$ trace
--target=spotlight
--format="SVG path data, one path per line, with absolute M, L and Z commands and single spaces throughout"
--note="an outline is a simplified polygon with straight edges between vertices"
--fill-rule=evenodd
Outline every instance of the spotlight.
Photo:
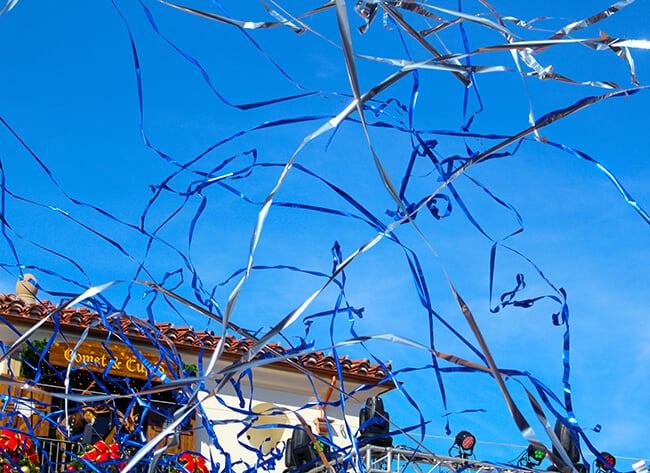
M 557 420 L 554 427 L 554 431 L 560 442 L 560 443 L 574 466 L 580 461 L 580 452 L 579 447 L 574 438 L 570 428 L 559 420 Z M 559 457 L 559 451 L 553 446 L 553 453 Z
M 382 399 L 377 396 L 367 399 L 364 407 L 360 410 L 359 419 L 359 435 L 358 440 L 360 444 L 369 444 L 384 447 L 392 447 L 392 437 L 388 436 L 390 418 L 389 413 L 385 411 Z
M 308 464 L 315 466 L 319 457 L 316 447 L 307 431 L 301 426 L 297 426 L 293 431 L 291 438 L 287 442 L 285 454 L 285 462 L 287 471 L 302 467 Z M 329 445 L 317 440 L 320 447 L 326 455 L 330 451 Z
M 518 466 L 524 466 L 530 468 L 540 465 L 546 456 L 545 452 L 537 448 L 532 445 L 529 445 L 525 452 L 521 456 L 518 461 Z
M 578 438 L 573 436 L 573 434 L 570 428 L 558 419 L 555 424 L 554 431 L 559 440 L 561 445 L 571 462 L 574 469 L 581 473 L 585 473 L 587 468 L 588 467 L 580 462 L 580 449 L 577 442 Z M 561 465 L 555 465 L 550 470 L 559 471 L 573 471 L 570 465 L 559 464 Z M 554 445 L 552 451 L 556 457 L 561 457 L 559 452 Z
M 601 452 L 600 455 L 604 461 L 604 462 L 597 458 L 595 464 L 596 462 L 596 468 L 598 473 L 601 473 L 612 470 L 610 469 L 616 465 L 616 458 L 611 454 L 607 452 Z
M 455 455 L 459 458 L 467 458 L 472 455 L 476 442 L 476 437 L 468 431 L 463 430 L 456 435 L 454 443 L 449 450 L 449 455 L 451 456 L 454 449 L 458 450 L 458 455 Z

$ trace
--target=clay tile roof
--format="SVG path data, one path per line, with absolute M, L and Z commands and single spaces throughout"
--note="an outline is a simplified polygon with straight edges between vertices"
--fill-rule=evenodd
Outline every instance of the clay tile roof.
M 120 324 L 123 332 L 128 336 L 134 336 L 139 335 L 141 334 L 141 330 L 139 326 L 135 324 L 129 319 L 123 319 Z
M 306 354 L 301 357 L 301 359 L 303 363 L 306 367 L 313 367 L 318 366 L 319 361 L 321 361 L 323 356 L 323 352 L 312 352 Z
M 168 331 L 173 330 L 174 328 L 172 324 L 170 323 L 163 322 L 161 323 L 156 324 L 157 329 L 163 334 L 168 337 Z
M 233 340 L 233 343 L 231 347 L 231 350 L 237 353 L 242 354 L 247 353 L 252 345 L 253 345 L 253 341 L 246 339 L 235 339 L 237 340 Z
M 29 311 L 29 315 L 31 318 L 35 318 L 40 319 L 47 314 L 47 310 L 45 307 L 38 305 L 35 304 L 30 307 Z
M 169 340 L 180 349 L 215 349 L 222 338 L 207 331 L 196 331 L 190 327 L 174 326 L 170 323 L 163 322 L 155 324 L 155 333 L 146 321 L 128 316 L 110 319 L 109 325 L 120 328 L 129 339 L 147 342 L 153 339 Z M 11 294 L 6 295 L 0 294 L 0 315 L 26 321 L 42 318 L 51 312 L 57 310 L 57 306 L 48 301 L 27 304 L 16 296 Z M 64 309 L 58 313 L 61 329 L 82 331 L 86 329 L 102 334 L 109 330 L 101 321 L 100 315 L 85 307 Z M 380 364 L 371 364 L 368 359 L 358 360 L 351 360 L 346 355 L 338 359 L 342 372 L 351 375 L 357 376 L 365 382 L 380 382 L 387 374 Z M 322 352 L 311 352 L 297 357 L 305 368 L 335 374 L 337 361 L 331 354 L 326 355 Z M 231 335 L 227 335 L 224 342 L 224 354 L 234 359 L 249 351 L 254 344 L 253 340 L 236 338 Z M 289 349 L 277 343 L 270 343 L 260 356 L 274 357 L 281 356 Z
M 175 343 L 177 339 L 178 335 L 178 330 L 172 327 L 169 328 L 163 331 L 161 330 L 164 336 L 165 336 Z
M 213 334 L 203 331 L 199 331 L 201 332 L 196 332 L 196 335 L 198 339 L 205 347 L 210 347 L 216 346 L 217 342 L 216 336 L 215 338 Z
M 97 313 L 83 313 L 82 316 L 83 317 L 86 324 L 86 325 L 97 324 L 99 325 L 101 322 L 101 318 L 99 314 Z
M 24 307 L 25 309 L 25 304 L 22 300 L 18 299 L 14 296 L 14 298 L 8 301 L 8 309 L 9 313 L 13 315 L 17 315 L 24 311 Z
M 335 369 L 336 367 L 336 361 L 332 355 L 327 355 L 327 356 L 323 358 L 323 362 L 322 363 L 324 368 L 331 369 Z
M 61 322 L 79 325 L 79 326 L 83 326 L 84 324 L 84 320 L 82 314 L 78 312 L 69 312 L 71 313 L 62 314 L 61 317 Z
M 176 343 L 183 344 L 192 345 L 196 343 L 197 339 L 196 334 L 188 327 L 178 327 L 177 330 Z
M 278 343 L 269 343 L 268 346 L 269 350 L 275 355 L 273 356 L 279 356 L 283 355 L 285 351 L 285 347 L 284 347 Z
M 228 335 L 225 337 L 224 346 L 224 350 L 228 352 L 232 351 L 233 349 L 233 345 L 236 339 L 232 336 Z M 215 347 L 218 342 L 221 341 L 221 337 L 215 337 Z
M 382 366 L 378 365 L 377 365 L 368 373 L 370 374 L 377 378 L 381 378 L 382 379 L 386 377 L 388 373 L 386 371 Z
M 340 358 L 339 362 L 343 371 L 350 371 L 353 366 L 353 362 L 347 356 Z
M 365 359 L 363 359 L 356 364 L 356 371 L 360 374 L 366 375 L 370 369 L 371 367 L 369 360 Z

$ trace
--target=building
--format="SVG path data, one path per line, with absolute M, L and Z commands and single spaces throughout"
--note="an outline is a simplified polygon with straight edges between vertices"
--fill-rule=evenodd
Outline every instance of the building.
M 215 334 L 164 323 L 150 325 L 147 321 L 121 314 L 104 317 L 86 307 L 62 309 L 46 301 L 31 301 L 27 298 L 0 294 L 0 339 L 5 357 L 0 369 L 5 381 L 0 388 L 3 406 L 0 426 L 24 431 L 28 435 L 39 439 L 37 447 L 50 450 L 50 462 L 65 464 L 71 457 L 56 456 L 55 450 L 104 440 L 108 443 L 120 439 L 131 452 L 152 439 L 174 420 L 174 412 L 190 399 L 198 381 L 186 384 L 179 380 L 202 373 L 222 339 Z M 385 369 L 366 360 L 338 359 L 320 352 L 292 356 L 283 345 L 270 344 L 254 359 L 260 364 L 246 370 L 207 380 L 199 394 L 201 401 L 174 434 L 166 436 L 160 445 L 167 445 L 166 453 L 197 452 L 219 465 L 221 471 L 226 465 L 236 471 L 251 469 L 283 470 L 282 450 L 294 431 L 290 426 L 307 425 L 332 448 L 351 446 L 350 436 L 357 434 L 359 410 L 367 398 L 382 394 L 393 387 L 386 379 Z M 226 336 L 216 367 L 217 372 L 240 360 L 254 344 L 253 340 Z M 21 336 L 38 324 L 42 324 L 11 353 L 7 352 Z M 83 396 L 65 402 L 66 392 Z M 108 400 L 91 397 L 107 393 L 115 397 Z M 20 388 L 26 378 L 36 389 Z

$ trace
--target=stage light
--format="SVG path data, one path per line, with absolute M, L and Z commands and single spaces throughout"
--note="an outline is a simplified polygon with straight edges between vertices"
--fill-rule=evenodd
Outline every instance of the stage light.
M 596 463 L 597 472 L 601 473 L 603 472 L 610 471 L 616 464 L 616 458 L 611 454 L 607 452 L 601 452 L 600 456 L 605 460 L 604 462 L 597 458 L 595 463 Z
M 386 447 L 392 446 L 392 437 L 388 436 L 390 424 L 390 418 L 389 413 L 385 411 L 382 399 L 377 396 L 367 399 L 364 407 L 360 410 L 359 419 L 359 435 L 358 440 L 359 444 L 369 444 L 377 446 Z
M 464 430 L 456 435 L 454 443 L 449 450 L 449 455 L 451 456 L 454 449 L 458 450 L 457 458 L 467 458 L 472 455 L 473 455 L 473 451 L 476 444 L 476 437 L 468 431 Z
M 586 473 L 587 469 L 586 465 L 580 463 L 580 450 L 577 441 L 577 436 L 575 440 L 570 428 L 558 419 L 555 424 L 554 431 L 561 445 L 571 462 L 574 469 L 578 471 L 578 473 Z M 556 465 L 548 470 L 555 471 L 571 471 L 571 465 Z M 552 451 L 557 458 L 561 458 L 560 454 L 554 444 Z
M 546 456 L 546 454 L 544 451 L 537 448 L 530 444 L 527 449 L 522 454 L 517 462 L 518 466 L 526 466 L 527 468 L 531 468 L 540 465 Z
M 314 467 L 320 461 L 317 449 L 312 439 L 303 426 L 297 426 L 293 431 L 291 438 L 287 442 L 285 453 L 285 463 L 288 470 L 297 469 L 309 464 Z M 330 447 L 316 437 L 317 442 L 323 453 L 327 455 L 330 451 Z
M 580 451 L 578 446 L 569 427 L 560 421 L 558 419 L 555 424 L 554 431 L 560 442 L 560 443 L 571 461 L 575 466 L 580 460 Z M 555 455 L 559 456 L 559 453 L 555 447 L 552 448 Z

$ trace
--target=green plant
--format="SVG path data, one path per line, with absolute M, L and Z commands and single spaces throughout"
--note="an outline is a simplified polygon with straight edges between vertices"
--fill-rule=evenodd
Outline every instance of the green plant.
M 22 361 L 20 372 L 20 376 L 25 378 L 34 379 L 37 371 L 39 368 L 40 357 L 47 344 L 47 339 L 43 338 L 44 339 L 36 340 L 26 343 L 21 350 L 21 357 Z
M 184 363 L 184 373 L 190 376 L 196 376 L 198 372 L 198 368 L 197 365 L 188 363 Z

